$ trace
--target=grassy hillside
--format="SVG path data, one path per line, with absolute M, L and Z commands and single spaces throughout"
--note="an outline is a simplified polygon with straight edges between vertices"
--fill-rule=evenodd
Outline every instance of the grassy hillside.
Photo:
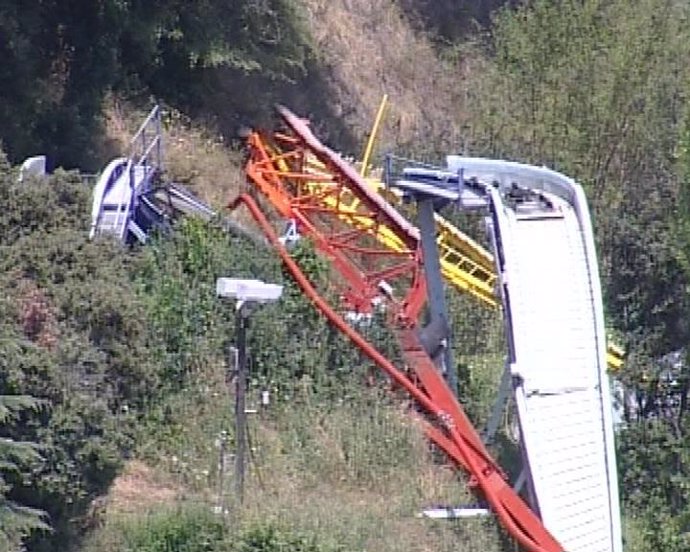
M 132 504 L 118 496 L 117 489 L 132 476 L 125 474 L 115 488 L 102 530 L 94 536 L 85 550 L 126 550 L 121 543 L 137 538 L 137 527 L 143 524 L 155 525 L 168 512 L 193 512 L 224 504 L 230 511 L 225 518 L 228 541 L 257 528 L 274 528 L 288 534 L 307 536 L 316 543 L 314 550 L 456 550 L 459 541 L 467 543 L 467 550 L 502 550 L 493 522 L 476 521 L 460 524 L 419 519 L 421 506 L 471 501 L 463 485 L 450 471 L 434 464 L 418 429 L 399 407 L 371 389 L 334 405 L 307 390 L 284 405 L 272 407 L 250 422 L 253 452 L 246 502 L 239 511 L 233 499 L 231 474 L 226 473 L 222 498 L 218 467 L 219 451 L 214 445 L 222 429 L 230 427 L 231 402 L 221 380 L 177 399 L 173 404 L 177 412 L 156 439 L 144 446 L 141 454 L 169 484 L 178 502 L 149 500 Z M 214 550 L 235 550 L 228 545 L 217 544 Z M 230 457 L 227 470 L 233 471 Z
M 312 120 L 317 134 L 339 151 L 358 156 L 382 94 L 391 98 L 376 153 L 395 151 L 438 162 L 451 151 L 551 165 L 583 182 L 593 213 L 609 326 L 629 353 L 618 377 L 629 399 L 618 443 L 628 551 L 687 551 L 690 458 L 687 454 L 689 362 L 670 368 L 661 361 L 670 351 L 687 358 L 690 267 L 688 187 L 690 176 L 688 10 L 686 4 L 661 0 L 612 1 L 539 0 L 488 14 L 494 3 L 403 0 L 243 1 L 232 4 L 159 2 L 154 6 L 108 1 L 87 17 L 66 2 L 54 11 L 41 4 L 20 12 L 0 8 L 0 29 L 13 38 L 3 45 L 0 139 L 13 160 L 45 150 L 60 164 L 94 169 L 122 151 L 154 96 L 165 104 L 166 176 L 188 186 L 219 209 L 245 185 L 241 172 L 242 146 L 235 136 L 239 125 L 273 126 L 272 102 L 281 101 Z M 0 197 L 5 208 L 0 221 L 0 395 L 27 393 L 46 400 L 50 406 L 6 419 L 2 437 L 41 442 L 43 461 L 1 475 L 0 495 L 48 512 L 54 533 L 34 533 L 27 543 L 29 551 L 168 550 L 188 545 L 190 551 L 313 550 L 507 550 L 513 547 L 490 519 L 456 523 L 431 522 L 415 516 L 424 504 L 468 501 L 463 478 L 450 472 L 425 444 L 407 403 L 370 386 L 370 366 L 313 311 L 270 254 L 211 225 L 188 221 L 170 238 L 127 251 L 107 241 L 86 241 L 89 193 L 76 174 L 60 172 L 46 180 L 19 185 L 4 157 L 0 163 Z M 280 307 L 261 309 L 251 327 L 253 405 L 260 390 L 271 390 L 274 403 L 251 419 L 253 458 L 247 502 L 241 514 L 232 508 L 230 469 L 219 470 L 221 432 L 232 451 L 232 401 L 224 382 L 225 350 L 234 331 L 232 309 L 216 300 L 213 288 L 217 276 L 253 276 L 285 283 L 289 291 Z M 452 293 L 457 359 L 464 371 L 463 399 L 473 419 L 481 426 L 491 402 L 504 347 L 499 317 Z M 298 252 L 322 282 L 329 275 L 307 247 Z M 383 327 L 375 327 L 370 337 L 393 353 Z M 230 512 L 226 517 L 209 513 L 225 496 Z M 472 33 L 471 12 L 491 28 Z
M 393 149 L 430 153 L 448 148 L 459 140 L 463 121 L 463 97 L 466 76 L 463 72 L 463 62 L 460 58 L 442 60 L 428 38 L 415 29 L 398 2 L 391 0 L 337 0 L 333 2 L 322 0 L 306 0 L 305 5 L 308 25 L 328 79 L 327 93 L 329 102 L 333 105 L 333 115 L 346 123 L 348 129 L 362 141 L 369 131 L 374 115 L 384 93 L 390 96 L 390 104 L 381 133 L 379 151 L 387 152 Z M 337 136 L 332 136 L 333 143 L 342 144 Z M 322 119 L 317 112 L 316 120 Z
M 182 226 L 174 239 L 143 253 L 153 264 L 145 287 L 157 330 L 174 350 L 167 363 L 189 355 L 190 373 L 183 389 L 167 396 L 149 412 L 139 430 L 135 458 L 116 481 L 98 516 L 99 530 L 90 536 L 83 550 L 127 550 L 127 546 L 138 547 L 167 520 L 192 518 L 191 523 L 216 524 L 204 514 L 221 504 L 230 510 L 215 550 L 235 550 L 227 542 L 257 530 L 296 535 L 314 542 L 317 550 L 456 550 L 458 541 L 467 543 L 468 550 L 502 550 L 503 540 L 493 520 L 477 520 L 461 524 L 424 520 L 418 516 L 424 506 L 473 503 L 462 478 L 432 454 L 407 403 L 368 383 L 371 368 L 354 348 L 333 332 L 288 280 L 288 294 L 278 307 L 267 307 L 254 315 L 251 336 L 253 351 L 250 407 L 258 407 L 258 392 L 269 388 L 274 404 L 250 419 L 252 454 L 246 502 L 238 514 L 233 498 L 232 464 L 233 396 L 224 379 L 225 365 L 222 345 L 179 351 L 179 339 L 189 343 L 185 324 L 210 307 L 209 287 L 218 275 L 265 277 L 274 281 L 285 281 L 270 253 L 246 247 L 194 222 Z M 455 297 L 453 310 L 468 323 L 458 334 L 467 336 L 467 346 L 458 351 L 459 361 L 473 366 L 470 406 L 481 424 L 486 418 L 495 382 L 502 363 L 494 348 L 501 345 L 500 320 L 477 309 L 471 300 Z M 214 177 L 221 167 L 240 175 L 231 158 L 222 159 L 201 132 L 175 121 L 167 130 L 169 173 L 213 201 Z M 228 434 L 226 467 L 221 474 L 219 440 L 224 431 Z M 488 332 L 479 340 L 473 330 L 479 323 Z M 324 267 L 317 263 L 316 281 L 327 276 Z M 123 129 L 135 117 L 130 115 L 121 117 Z M 126 492 L 134 486 L 143 486 L 145 492 Z M 460 314 L 471 308 L 473 321 Z M 208 321 L 202 327 L 216 327 L 219 321 Z
M 3 358 L 8 362 L 3 392 L 27 393 L 50 400 L 51 408 L 35 421 L 19 421 L 12 433 L 48 444 L 43 462 L 12 488 L 12 496 L 26 504 L 48 510 L 54 533 L 33 535 L 30 550 L 163 550 L 152 540 L 157 533 L 164 540 L 186 520 L 219 538 L 213 550 L 234 550 L 238 537 L 277 532 L 281 539 L 312 542 L 315 551 L 375 548 L 385 550 L 454 550 L 459 539 L 469 542 L 472 550 L 501 550 L 497 527 L 488 519 L 457 525 L 419 519 L 423 506 L 470 502 L 463 480 L 432 456 L 408 403 L 369 383 L 372 367 L 325 323 L 284 275 L 274 257 L 210 224 L 186 221 L 171 238 L 158 240 L 146 248 L 127 251 L 105 239 L 92 243 L 86 239 L 89 194 L 76 175 L 60 174 L 47 180 L 16 184 L 14 172 L 5 167 L 1 189 L 9 209 L 3 230 L 4 274 Z M 272 405 L 251 419 L 252 458 L 246 503 L 240 514 L 234 507 L 232 476 L 232 398 L 225 381 L 225 350 L 233 330 L 233 308 L 215 299 L 214 282 L 220 276 L 261 277 L 289 286 L 281 305 L 264 308 L 253 317 L 250 342 L 253 353 L 250 405 L 257 406 L 259 390 L 271 390 Z M 225 471 L 220 473 L 218 439 L 227 434 Z M 386 333 L 372 327 L 370 337 L 388 349 Z M 312 275 L 319 282 L 329 275 L 311 261 Z M 205 168 L 215 159 L 213 150 L 206 160 L 197 149 L 196 160 Z M 231 511 L 225 517 L 208 514 L 222 503 Z M 297 254 L 308 260 L 314 254 L 307 249 Z M 190 143 L 199 138 L 193 133 L 182 133 Z

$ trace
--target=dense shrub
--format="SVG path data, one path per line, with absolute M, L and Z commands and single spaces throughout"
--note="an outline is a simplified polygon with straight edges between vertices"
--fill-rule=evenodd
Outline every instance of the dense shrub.
M 99 546 L 107 546 L 108 552 L 337 552 L 342 549 L 320 543 L 316 537 L 275 525 L 258 523 L 234 527 L 227 520 L 197 505 L 183 505 L 175 509 L 162 511 L 150 514 L 139 520 L 122 521 L 109 528 L 98 543 L 87 547 L 87 552 Z
M 8 429 L 8 437 L 40 443 L 42 463 L 25 476 L 25 485 L 14 487 L 9 496 L 16 501 L 47 511 L 54 532 L 37 535 L 31 543 L 31 550 L 65 549 L 81 530 L 81 521 L 93 499 L 107 490 L 121 463 L 123 455 L 131 446 L 131 418 L 149 399 L 149 391 L 158 387 L 159 376 L 149 358 L 143 305 L 132 292 L 129 276 L 132 256 L 108 240 L 89 242 L 87 228 L 90 194 L 76 174 L 59 173 L 52 177 L 17 184 L 15 173 L 5 166 L 0 173 L 0 200 L 4 207 L 0 222 L 0 394 L 29 394 L 50 404 L 36 416 L 23 418 Z

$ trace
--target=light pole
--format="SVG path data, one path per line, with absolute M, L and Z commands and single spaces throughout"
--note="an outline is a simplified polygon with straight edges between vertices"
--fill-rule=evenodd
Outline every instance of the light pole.
M 237 364 L 235 413 L 235 439 L 236 445 L 235 468 L 235 486 L 236 494 L 239 504 L 243 502 L 244 490 L 246 443 L 246 410 L 245 399 L 247 376 L 246 332 L 252 308 L 258 304 L 268 303 L 277 301 L 282 296 L 283 286 L 252 279 L 218 278 L 216 284 L 216 292 L 219 297 L 234 299 L 236 303 L 236 330 Z

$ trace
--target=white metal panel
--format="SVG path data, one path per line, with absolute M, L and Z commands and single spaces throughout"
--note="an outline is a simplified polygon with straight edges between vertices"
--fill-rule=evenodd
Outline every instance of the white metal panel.
M 129 201 L 131 194 L 130 181 L 130 176 L 128 171 L 124 171 L 114 183 L 106 191 L 103 201 L 103 205 L 116 206 L 125 204 Z
M 129 212 L 132 206 L 133 196 L 142 184 L 149 173 L 150 168 L 142 165 L 131 167 L 130 163 L 125 160 L 117 159 L 110 163 L 99 179 L 94 190 L 94 197 L 92 211 L 92 228 L 90 234 L 92 238 L 97 233 L 112 233 L 120 237 L 124 236 L 129 219 Z
M 585 242 L 577 212 L 570 203 L 553 196 L 563 216 L 546 218 L 519 218 L 513 210 L 505 205 L 499 228 L 505 261 L 504 283 L 508 289 L 515 358 L 512 370 L 518 381 L 515 392 L 524 447 L 540 514 L 546 526 L 569 552 L 618 552 L 621 548 L 618 542 L 617 495 L 608 483 L 613 453 L 606 435 L 608 395 L 602 392 L 600 365 L 602 360 L 596 308 Z

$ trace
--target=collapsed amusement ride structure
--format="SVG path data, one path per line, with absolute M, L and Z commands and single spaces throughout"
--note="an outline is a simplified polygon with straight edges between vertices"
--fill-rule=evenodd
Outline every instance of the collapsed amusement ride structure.
M 247 139 L 248 155 L 245 168 L 248 182 L 292 228 L 288 236 L 279 236 L 255 199 L 244 193 L 229 204 L 231 210 L 244 205 L 298 284 L 320 312 L 410 396 L 424 414 L 425 434 L 469 477 L 468 481 L 522 548 L 531 552 L 622 552 L 611 399 L 607 369 L 621 366 L 621 351 L 606 344 L 600 283 L 588 206 L 582 188 L 570 178 L 548 169 L 507 161 L 449 156 L 445 167 L 430 167 L 389 157 L 383 181 L 365 178 L 349 163 L 317 139 L 306 121 L 280 106 L 283 130 L 271 134 L 252 132 Z M 444 299 L 444 282 L 473 296 L 486 308 L 503 308 L 508 346 L 506 366 L 487 433 L 491 434 L 511 392 L 516 406 L 524 471 L 514 485 L 489 453 L 484 438 L 475 430 L 458 401 L 449 323 Z M 216 213 L 179 185 L 162 182 L 160 112 L 156 106 L 134 137 L 129 156 L 113 160 L 102 172 L 94 189 L 91 235 L 113 234 L 124 242 L 145 241 L 152 227 L 166 227 L 178 214 L 194 214 L 209 218 Z M 342 302 L 332 306 L 320 295 L 288 252 L 285 238 L 308 237 L 333 267 Z M 386 319 L 399 342 L 405 365 L 396 367 L 357 331 L 357 321 L 379 308 L 386 308 Z M 448 204 L 484 214 L 493 255 L 437 213 Z M 416 206 L 416 225 L 407 220 L 393 205 L 404 200 Z M 431 322 L 422 328 L 418 319 L 426 307 Z

